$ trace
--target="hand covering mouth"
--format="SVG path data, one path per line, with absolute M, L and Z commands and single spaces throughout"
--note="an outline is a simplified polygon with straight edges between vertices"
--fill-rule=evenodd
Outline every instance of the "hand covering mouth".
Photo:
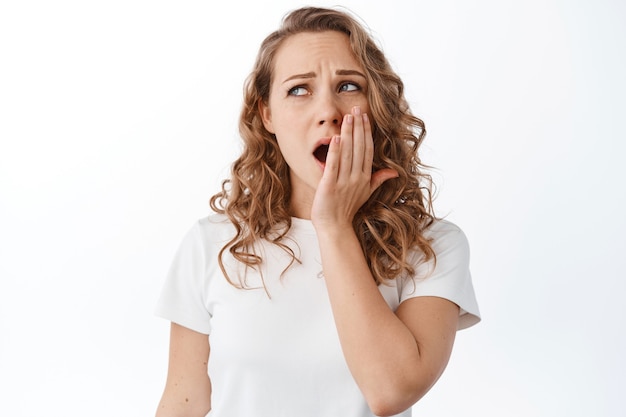
M 321 144 L 321 145 L 317 147 L 313 153 L 314 157 L 319 161 L 323 163 L 327 162 L 326 161 L 327 155 L 329 149 L 329 145 L 327 145 Z

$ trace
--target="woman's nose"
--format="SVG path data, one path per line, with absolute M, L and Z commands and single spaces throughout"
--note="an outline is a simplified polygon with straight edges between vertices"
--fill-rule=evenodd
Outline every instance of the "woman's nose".
M 338 117 L 334 117 L 334 116 L 332 117 L 324 118 L 321 120 L 319 122 L 320 125 L 324 125 L 326 123 L 330 123 L 334 125 L 338 125 L 339 123 L 340 118 Z
M 318 120 L 319 125 L 329 124 L 336 125 L 340 125 L 343 116 L 341 112 L 339 107 L 334 99 L 331 94 L 326 94 L 319 98 L 320 102 Z

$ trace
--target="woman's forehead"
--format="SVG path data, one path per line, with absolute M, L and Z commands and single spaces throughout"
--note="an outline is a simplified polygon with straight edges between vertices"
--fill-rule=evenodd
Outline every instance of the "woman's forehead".
M 348 36 L 342 32 L 334 31 L 325 31 L 323 32 L 304 32 L 292 35 L 283 41 L 282 45 L 278 49 L 274 60 L 273 71 L 279 80 L 283 75 L 288 76 L 292 74 L 313 72 L 321 65 L 328 64 L 348 69 L 363 71 L 351 48 Z

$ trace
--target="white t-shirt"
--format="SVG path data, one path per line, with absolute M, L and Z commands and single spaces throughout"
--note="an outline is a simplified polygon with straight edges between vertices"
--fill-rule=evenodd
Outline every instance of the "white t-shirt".
M 226 252 L 224 258 L 230 279 L 239 283 L 239 276 L 245 273 L 246 286 L 257 289 L 237 289 L 226 281 L 217 261 L 218 252 L 234 235 L 234 228 L 224 215 L 212 215 L 197 222 L 183 240 L 171 266 L 156 311 L 157 315 L 195 331 L 209 335 L 211 348 L 208 370 L 212 385 L 210 417 L 369 417 L 373 416 L 350 373 L 342 353 L 323 277 L 316 233 L 310 221 L 294 218 L 285 242 L 293 249 L 301 263 L 295 263 L 284 272 L 291 259 L 284 250 L 267 242 L 258 243 L 256 250 L 263 259 L 262 274 L 250 269 L 245 269 Z M 448 299 L 460 306 L 459 329 L 469 327 L 480 320 L 469 269 L 469 249 L 465 235 L 458 227 L 447 221 L 437 221 L 427 230 L 437 257 L 436 268 L 432 271 L 432 262 L 417 266 L 417 279 L 403 278 L 378 287 L 391 309 L 395 311 L 402 301 L 417 296 L 436 296 Z M 411 416 L 410 409 L 398 416 Z M 415 254 L 416 265 L 421 255 Z

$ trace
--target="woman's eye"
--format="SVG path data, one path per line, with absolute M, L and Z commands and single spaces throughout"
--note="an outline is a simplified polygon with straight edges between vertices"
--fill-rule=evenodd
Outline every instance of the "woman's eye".
M 288 91 L 288 95 L 298 96 L 302 96 L 308 94 L 308 90 L 304 87 L 300 86 L 297 86 L 292 88 Z
M 340 86 L 340 91 L 357 91 L 361 89 L 359 85 L 354 83 L 345 83 Z

